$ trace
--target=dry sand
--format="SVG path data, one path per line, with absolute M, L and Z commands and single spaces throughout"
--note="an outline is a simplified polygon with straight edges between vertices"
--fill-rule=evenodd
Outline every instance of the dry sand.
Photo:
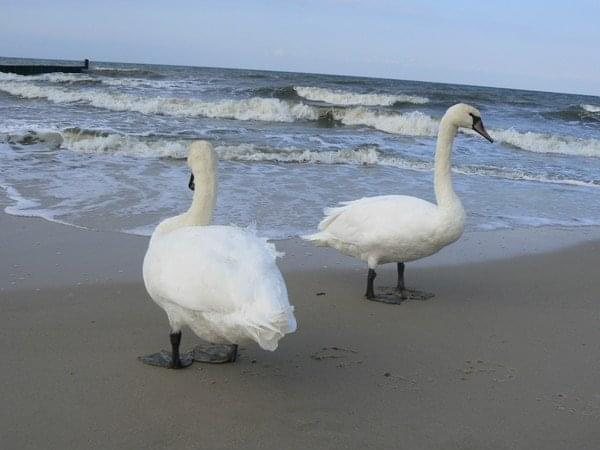
M 288 255 L 280 262 L 298 318 L 299 332 L 284 338 L 274 354 L 252 346 L 243 347 L 238 363 L 218 366 L 195 364 L 187 370 L 173 371 L 142 365 L 136 357 L 168 347 L 168 326 L 165 314 L 149 300 L 141 281 L 141 264 L 148 238 L 82 230 L 28 218 L 0 215 L 0 328 L 3 365 L 0 374 L 0 449 L 44 448 L 167 448 L 360 449 L 600 449 L 600 242 L 590 230 L 583 244 L 561 248 L 575 233 L 557 230 L 471 234 L 441 254 L 407 267 L 407 282 L 413 287 L 435 291 L 434 300 L 391 306 L 362 300 L 366 273 L 363 265 L 327 249 L 317 249 L 294 240 L 277 243 Z M 394 283 L 394 265 L 383 266 L 376 281 L 380 286 Z M 184 330 L 182 348 L 190 348 L 199 340 Z M 550 242 L 557 247 L 551 253 L 540 252 Z M 514 256 L 518 251 L 533 251 L 532 255 Z

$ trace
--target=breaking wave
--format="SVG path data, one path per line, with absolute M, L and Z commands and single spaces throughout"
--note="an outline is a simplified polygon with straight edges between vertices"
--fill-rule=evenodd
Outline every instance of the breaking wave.
M 511 129 L 498 129 L 489 131 L 491 136 L 497 141 L 519 149 L 536 153 L 544 153 L 591 157 L 600 157 L 600 140 L 591 138 L 589 139 L 533 132 L 522 132 Z M 418 111 L 408 113 L 394 114 L 379 113 L 365 108 L 359 107 L 333 112 L 334 118 L 346 125 L 365 125 L 388 133 L 412 136 L 436 136 L 440 121 Z M 474 134 L 469 130 L 466 134 Z
M 0 73 L 0 82 L 5 81 L 16 81 L 25 84 L 32 81 L 37 82 L 41 81 L 68 86 L 97 86 L 101 85 L 121 87 L 136 87 L 165 88 L 175 88 L 184 83 L 182 81 L 168 80 L 153 80 L 141 78 L 117 78 L 93 76 L 86 74 L 79 74 L 61 73 L 57 72 L 38 75 L 26 76 L 9 73 Z
M 490 135 L 499 141 L 514 147 L 524 150 L 536 153 L 547 153 L 578 156 L 593 157 L 600 157 L 600 140 L 594 139 L 587 139 L 532 132 L 521 132 L 510 129 L 508 130 L 491 130 Z
M 139 97 L 130 94 L 92 90 L 73 91 L 53 86 L 41 86 L 31 83 L 10 81 L 13 77 L 4 77 L 0 78 L 0 90 L 12 95 L 30 99 L 45 99 L 55 103 L 83 103 L 94 107 L 118 111 L 131 111 L 150 114 L 190 117 L 201 117 L 278 122 L 317 121 L 323 116 L 323 108 L 276 98 L 253 97 L 248 99 L 209 101 L 171 97 Z M 345 108 L 333 108 L 328 110 L 336 122 L 349 126 L 364 126 L 397 135 L 434 137 L 437 133 L 439 120 L 418 111 L 402 113 L 389 113 L 375 111 L 364 106 Z M 493 138 L 500 142 L 519 149 L 536 153 L 544 153 L 592 157 L 600 157 L 600 140 L 591 138 L 580 138 L 534 132 L 523 132 L 510 129 L 489 130 Z M 62 74 L 56 79 L 68 79 L 72 76 Z M 592 111 L 595 105 L 585 105 Z
M 83 102 L 95 107 L 118 111 L 131 111 L 149 114 L 195 117 L 197 116 L 243 120 L 254 120 L 278 122 L 292 122 L 298 120 L 317 120 L 319 115 L 318 109 L 302 104 L 291 104 L 277 99 L 255 98 L 236 100 L 224 100 L 213 102 L 206 102 L 199 100 L 180 98 L 156 97 L 139 97 L 127 94 L 92 91 L 81 91 L 75 92 L 53 87 L 43 87 L 28 83 L 0 82 L 0 90 L 19 97 L 31 99 L 46 99 L 55 103 L 70 103 Z
M 376 112 L 363 107 L 354 108 L 336 111 L 333 114 L 335 119 L 346 125 L 361 126 L 368 126 L 388 133 L 413 136 L 435 136 L 438 128 L 439 122 L 431 117 L 418 111 L 398 114 L 389 114 Z
M 552 119 L 556 119 L 568 121 L 573 121 L 592 122 L 596 123 L 600 121 L 600 106 L 582 104 L 580 105 L 573 105 L 561 110 L 555 111 L 550 111 L 542 113 L 543 116 Z
M 581 108 L 588 112 L 595 113 L 600 113 L 600 106 L 593 105 L 587 104 L 583 104 L 582 103 Z
M 381 94 L 363 94 L 342 90 L 313 87 L 296 86 L 292 88 L 299 96 L 308 100 L 322 102 L 334 105 L 343 106 L 354 106 L 358 105 L 367 106 L 389 106 L 402 103 L 423 104 L 430 100 L 424 97 L 405 95 L 401 94 L 397 95 Z
M 293 86 L 285 86 L 281 87 L 263 87 L 250 90 L 251 93 L 260 97 L 264 97 L 277 98 L 284 100 L 293 100 L 297 101 L 300 100 L 300 97 L 295 90 Z
M 141 157 L 186 159 L 190 139 L 171 139 L 162 137 L 126 135 L 110 131 L 67 128 L 63 130 L 45 130 L 5 133 L 5 141 L 14 144 L 28 145 L 42 143 L 54 148 L 62 148 L 81 153 L 110 154 Z M 215 144 L 215 149 L 221 160 L 230 161 L 314 164 L 367 165 L 377 165 L 424 172 L 433 171 L 433 164 L 429 161 L 416 159 L 381 151 L 377 146 L 362 146 L 352 149 L 330 150 L 314 150 L 289 147 L 280 148 L 264 147 L 251 144 L 225 145 Z M 566 178 L 559 175 L 533 173 L 523 170 L 485 165 L 461 165 L 452 167 L 454 172 L 462 175 L 490 177 L 518 181 L 526 181 L 576 186 L 600 188 L 600 180 L 579 180 Z

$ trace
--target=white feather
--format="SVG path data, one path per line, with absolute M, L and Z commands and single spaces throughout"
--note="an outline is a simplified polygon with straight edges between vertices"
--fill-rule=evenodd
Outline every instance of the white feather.
M 441 120 L 436 152 L 435 179 L 436 204 L 415 197 L 400 195 L 393 195 L 370 197 L 342 203 L 338 206 L 324 209 L 325 216 L 319 224 L 317 233 L 302 237 L 318 245 L 332 247 L 343 253 L 363 260 L 373 269 L 379 264 L 394 262 L 408 262 L 434 254 L 445 246 L 457 240 L 463 233 L 465 221 L 465 212 L 459 199 L 454 192 L 451 181 L 450 164 L 450 157 L 453 140 L 459 127 L 473 126 L 473 115 L 479 116 L 479 112 L 474 108 L 461 103 L 450 108 Z
M 203 186 L 197 186 L 192 206 L 188 212 L 159 224 L 152 237 L 144 260 L 143 275 L 147 291 L 155 302 L 164 309 L 167 314 L 173 331 L 179 331 L 185 324 L 201 338 L 212 343 L 226 343 L 237 344 L 254 340 L 265 350 L 275 350 L 280 339 L 286 334 L 296 330 L 296 321 L 289 303 L 286 285 L 275 261 L 278 254 L 274 245 L 257 236 L 255 230 L 229 226 L 193 225 L 195 215 L 205 221 L 211 219 L 198 204 L 214 205 L 214 198 L 202 198 L 207 194 Z M 195 174 L 203 171 L 191 163 L 192 168 Z M 211 164 L 201 160 L 199 164 L 205 168 Z M 213 152 L 210 146 L 207 152 Z

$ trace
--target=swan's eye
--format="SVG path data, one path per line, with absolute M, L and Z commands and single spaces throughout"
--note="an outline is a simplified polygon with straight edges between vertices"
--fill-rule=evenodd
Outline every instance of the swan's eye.
M 475 125 L 481 122 L 481 117 L 475 115 L 471 113 L 468 114 L 473 118 L 473 122 L 472 126 L 475 127 Z

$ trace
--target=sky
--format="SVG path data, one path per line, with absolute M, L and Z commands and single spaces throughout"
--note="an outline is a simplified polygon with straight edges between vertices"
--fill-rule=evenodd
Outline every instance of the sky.
M 386 0 L 282 0 L 144 1 L 0 0 L 0 56 L 107 61 L 258 69 L 353 75 L 480 85 L 600 95 L 600 0 L 547 1 L 519 0 L 390 1 Z

